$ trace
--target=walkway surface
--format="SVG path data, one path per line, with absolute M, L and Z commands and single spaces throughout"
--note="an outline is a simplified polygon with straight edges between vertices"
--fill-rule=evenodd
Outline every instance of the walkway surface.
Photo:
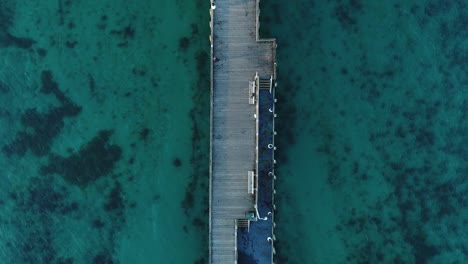
M 211 144 L 210 187 L 210 232 L 209 237 L 210 257 L 210 263 L 233 263 L 237 262 L 236 219 L 245 219 L 247 211 L 252 211 L 255 201 L 255 197 L 248 193 L 248 171 L 256 171 L 256 120 L 254 116 L 256 110 L 254 104 L 249 104 L 249 81 L 253 81 L 256 73 L 262 78 L 268 78 L 275 74 L 274 58 L 276 45 L 274 41 L 257 41 L 257 30 L 258 2 L 254 0 L 216 0 L 212 5 L 211 13 L 212 45 Z

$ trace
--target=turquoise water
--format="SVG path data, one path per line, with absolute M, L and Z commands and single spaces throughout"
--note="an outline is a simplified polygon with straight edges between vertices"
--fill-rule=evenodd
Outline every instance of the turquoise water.
M 262 2 L 262 36 L 275 36 L 278 40 L 278 121 L 278 147 L 276 211 L 277 263 L 468 263 L 468 258 L 468 115 L 468 5 L 466 1 L 365 1 L 361 0 L 339 1 L 311 1 L 300 0 L 293 3 L 274 0 Z
M 209 109 L 208 4 L 203 1 L 74 1 L 70 0 L 48 1 L 23 1 L 3 0 L 0 5 L 0 144 L 1 187 L 0 199 L 0 259 L 5 263 L 204 263 L 207 255 L 207 206 Z
M 3 263 L 207 263 L 207 209 L 209 106 L 208 1 L 93 1 L 89 0 L 27 1 L 2 0 L 0 7 L 0 173 L 0 258 Z M 311 1 L 294 1 L 262 1 L 262 35 L 276 37 L 278 42 L 277 190 L 276 235 L 277 263 L 468 263 L 468 212 L 467 207 L 468 151 L 468 57 L 467 4 L 463 1 Z

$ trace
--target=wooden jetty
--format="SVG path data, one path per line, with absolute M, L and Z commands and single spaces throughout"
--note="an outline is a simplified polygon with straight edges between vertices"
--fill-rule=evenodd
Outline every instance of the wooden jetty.
M 209 261 L 214 264 L 221 263 L 238 263 L 237 240 L 237 233 L 238 223 L 258 220 L 257 200 L 258 176 L 258 101 L 257 95 L 259 79 L 267 80 L 276 80 L 276 65 L 275 61 L 276 43 L 274 39 L 260 39 L 258 34 L 259 24 L 259 0 L 212 0 L 210 12 L 211 16 L 211 104 L 210 177 L 209 245 Z M 270 81 L 270 91 L 273 82 Z

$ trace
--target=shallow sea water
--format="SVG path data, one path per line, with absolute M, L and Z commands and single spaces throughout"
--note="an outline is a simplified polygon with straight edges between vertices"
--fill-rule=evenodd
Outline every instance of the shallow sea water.
M 76 1 L 68 0 L 33 2 L 3 0 L 0 7 L 0 184 L 0 257 L 3 263 L 206 263 L 207 247 L 209 80 L 208 1 Z M 468 263 L 467 233 L 468 125 L 467 4 L 463 1 L 432 0 L 391 2 L 371 1 L 272 1 L 262 1 L 262 33 L 264 37 L 276 37 L 278 42 L 277 139 L 276 263 Z
M 70 0 L 48 1 L 23 1 L 3 0 L 0 5 L 0 172 L 0 257 L 2 263 L 205 263 L 207 253 L 207 208 L 209 108 L 209 49 L 208 4 L 203 1 L 76 1 Z
M 293 3 L 274 0 L 262 2 L 262 37 L 276 37 L 278 41 L 277 138 L 278 149 L 277 156 L 276 235 L 277 263 L 468 263 L 468 258 L 468 147 L 468 5 L 466 1 L 368 1 L 360 0 L 338 1 L 311 1 L 300 0 Z

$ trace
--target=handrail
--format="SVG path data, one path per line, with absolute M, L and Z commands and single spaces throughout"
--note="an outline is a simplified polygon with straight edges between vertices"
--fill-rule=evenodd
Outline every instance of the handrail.
M 273 109 L 272 132 L 273 130 L 272 142 L 273 146 L 275 146 L 275 119 L 275 109 L 276 99 L 275 95 L 276 87 L 276 83 L 275 83 L 271 93 L 272 93 L 273 103 Z M 275 169 L 275 164 L 273 164 L 272 169 L 272 187 L 275 191 L 275 179 L 275 177 L 276 179 L 274 167 Z M 275 251 L 274 248 L 274 240 L 272 240 L 272 249 L 273 247 L 272 254 L 272 259 L 273 261 Z M 275 158 L 275 153 L 276 147 L 274 147 L 272 152 L 272 159 L 274 162 Z M 272 202 L 273 208 L 275 208 L 274 197 L 274 193 L 275 193 L 273 190 L 272 194 Z M 273 210 L 271 218 L 272 218 L 272 223 L 274 223 L 274 214 L 274 210 Z M 274 238 L 274 224 L 272 226 L 272 235 Z
M 213 12 L 212 5 L 214 5 L 214 0 L 210 0 L 210 23 L 209 21 L 210 28 L 210 62 L 210 106 L 210 141 L 209 162 L 210 160 L 209 169 L 209 241 L 208 245 L 209 249 L 209 262 L 211 262 L 212 256 L 212 213 L 212 159 L 213 155 L 212 151 L 213 133 L 213 87 L 214 89 L 213 80 L 214 76 L 213 71 L 213 61 L 214 49 L 213 51 L 214 43 L 214 16 Z
M 258 72 L 256 72 L 255 79 L 255 84 L 256 82 L 255 88 L 255 92 L 257 96 L 256 98 L 255 105 L 255 111 L 256 121 L 255 119 L 256 124 L 255 126 L 256 132 L 255 143 L 256 147 L 255 152 L 255 169 L 256 175 L 255 179 L 256 183 L 255 202 L 254 205 L 256 212 L 257 218 L 259 217 L 258 212 L 258 193 L 259 187 L 258 178 L 260 173 L 259 172 L 259 148 L 258 150 L 259 142 L 259 117 L 260 119 L 259 112 L 260 88 Z
M 238 221 L 239 220 L 235 219 L 235 230 L 234 234 L 235 248 L 234 247 L 235 254 L 234 254 L 235 256 L 234 263 L 237 264 L 238 259 L 237 248 L 237 233 L 238 225 Z

